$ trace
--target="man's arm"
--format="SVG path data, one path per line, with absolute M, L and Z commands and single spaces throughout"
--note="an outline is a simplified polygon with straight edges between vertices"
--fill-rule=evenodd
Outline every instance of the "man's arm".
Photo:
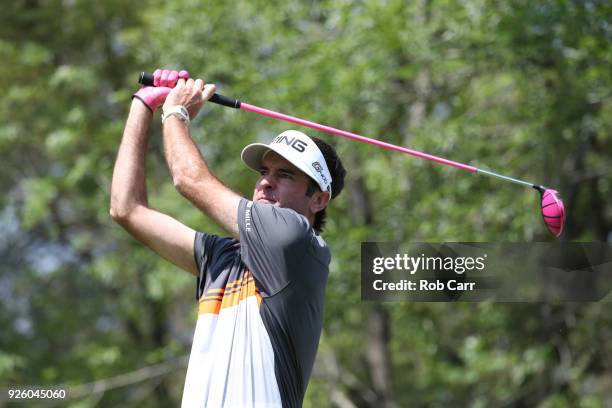
M 234 237 L 239 238 L 237 219 L 238 207 L 241 197 L 226 186 L 210 171 L 206 162 L 190 135 L 188 126 L 176 116 L 171 116 L 165 119 L 163 127 L 165 155 L 174 184 L 179 192 Z M 176 86 L 168 96 L 164 104 L 164 110 L 181 104 L 188 110 L 191 118 L 195 117 L 206 100 L 214 94 L 215 89 L 214 85 L 205 85 L 201 79 L 196 80 L 190 79 L 186 81 L 181 79 Z
M 131 107 L 116 161 L 112 180 L 110 214 L 112 218 L 138 240 L 146 245 L 168 261 L 197 276 L 197 270 L 193 250 L 195 231 L 172 218 L 148 207 L 145 171 L 145 159 L 148 140 L 148 132 L 152 113 L 142 101 L 134 97 Z

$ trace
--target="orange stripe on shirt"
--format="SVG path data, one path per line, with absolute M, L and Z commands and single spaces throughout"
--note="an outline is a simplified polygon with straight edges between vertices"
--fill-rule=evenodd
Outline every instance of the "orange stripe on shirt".
M 198 315 L 207 314 L 213 314 L 218 315 L 220 310 L 222 301 L 218 300 L 214 299 L 216 300 L 205 301 L 201 301 L 199 304 L 198 309 Z
M 234 281 L 227 283 L 225 289 L 211 289 L 207 290 L 206 295 L 200 299 L 198 314 L 219 314 L 220 309 L 232 307 L 251 296 L 255 296 L 257 301 L 257 305 L 260 306 L 262 299 L 258 289 L 256 288 L 255 281 L 250 271 L 245 271 L 242 276 L 242 279 L 238 279 Z
M 208 289 L 207 294 L 214 293 L 222 293 L 226 290 L 222 288 L 217 288 L 219 289 Z

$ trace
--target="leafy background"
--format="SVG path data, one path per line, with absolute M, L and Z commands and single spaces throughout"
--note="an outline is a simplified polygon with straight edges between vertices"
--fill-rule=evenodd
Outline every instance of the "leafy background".
M 569 216 L 562 241 L 612 241 L 612 74 L 612 4 L 607 1 L 397 1 L 158 1 L 15 0 L 4 5 L 0 20 L 0 159 L 0 386 L 23 384 L 67 384 L 72 398 L 59 404 L 74 407 L 115 406 L 175 406 L 179 405 L 196 314 L 193 279 L 143 248 L 110 220 L 108 204 L 112 168 L 138 71 L 160 67 L 187 68 L 195 75 L 217 84 L 220 92 L 263 106 L 557 188 L 563 195 Z M 612 405 L 612 318 L 607 304 L 370 303 L 360 302 L 359 251 L 361 241 L 486 241 L 527 242 L 551 240 L 540 219 L 537 195 L 521 188 L 328 135 L 318 135 L 336 147 L 349 170 L 346 190 L 331 207 L 325 236 L 334 256 L 328 289 L 324 331 L 304 407 L 443 407 L 603 407 Z M 238 160 L 241 147 L 255 140 L 268 141 L 287 124 L 207 104 L 191 129 L 214 172 L 231 187 L 250 197 L 255 177 Z M 163 160 L 157 116 L 148 158 L 148 183 L 151 205 L 202 231 L 222 232 L 175 192 Z

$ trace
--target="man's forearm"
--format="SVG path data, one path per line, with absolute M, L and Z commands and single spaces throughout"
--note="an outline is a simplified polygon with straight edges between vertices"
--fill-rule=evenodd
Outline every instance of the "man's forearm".
M 145 172 L 145 159 L 148 140 L 148 132 L 152 114 L 140 100 L 134 99 L 132 103 L 114 168 L 111 191 L 111 215 L 115 218 L 125 217 L 138 205 L 147 205 L 147 198 Z
M 175 186 L 180 193 L 234 237 L 238 237 L 237 211 L 241 197 L 226 186 L 212 174 L 205 160 L 190 135 L 187 125 L 174 115 L 170 115 L 165 121 L 163 126 L 165 157 Z M 164 109 L 170 109 L 176 106 L 182 106 L 186 108 L 192 118 L 196 116 L 205 101 L 213 95 L 215 87 L 209 84 L 205 85 L 201 79 L 179 80 L 168 96 L 164 104 Z
M 223 184 L 210 170 L 205 160 L 200 153 L 198 148 L 190 136 L 187 126 L 176 117 L 169 117 L 164 124 L 164 143 L 166 159 L 175 185 L 178 191 L 198 208 L 210 217 L 219 225 L 235 237 L 238 237 L 237 216 L 237 208 L 241 197 Z
M 204 183 L 216 179 L 209 169 L 207 164 L 189 133 L 187 126 L 176 117 L 172 116 L 165 121 L 163 132 L 164 136 L 164 148 L 166 160 L 174 183 L 177 188 L 183 187 L 193 182 Z

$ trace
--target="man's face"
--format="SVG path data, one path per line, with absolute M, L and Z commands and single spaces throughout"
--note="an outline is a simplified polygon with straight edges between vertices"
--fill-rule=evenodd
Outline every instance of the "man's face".
M 310 198 L 306 194 L 310 180 L 307 175 L 275 152 L 271 151 L 264 155 L 260 170 L 260 177 L 256 184 L 253 196 L 253 201 L 259 203 L 267 203 L 279 207 L 290 208 L 310 219 L 318 211 L 324 208 L 329 200 L 327 193 L 315 192 Z

